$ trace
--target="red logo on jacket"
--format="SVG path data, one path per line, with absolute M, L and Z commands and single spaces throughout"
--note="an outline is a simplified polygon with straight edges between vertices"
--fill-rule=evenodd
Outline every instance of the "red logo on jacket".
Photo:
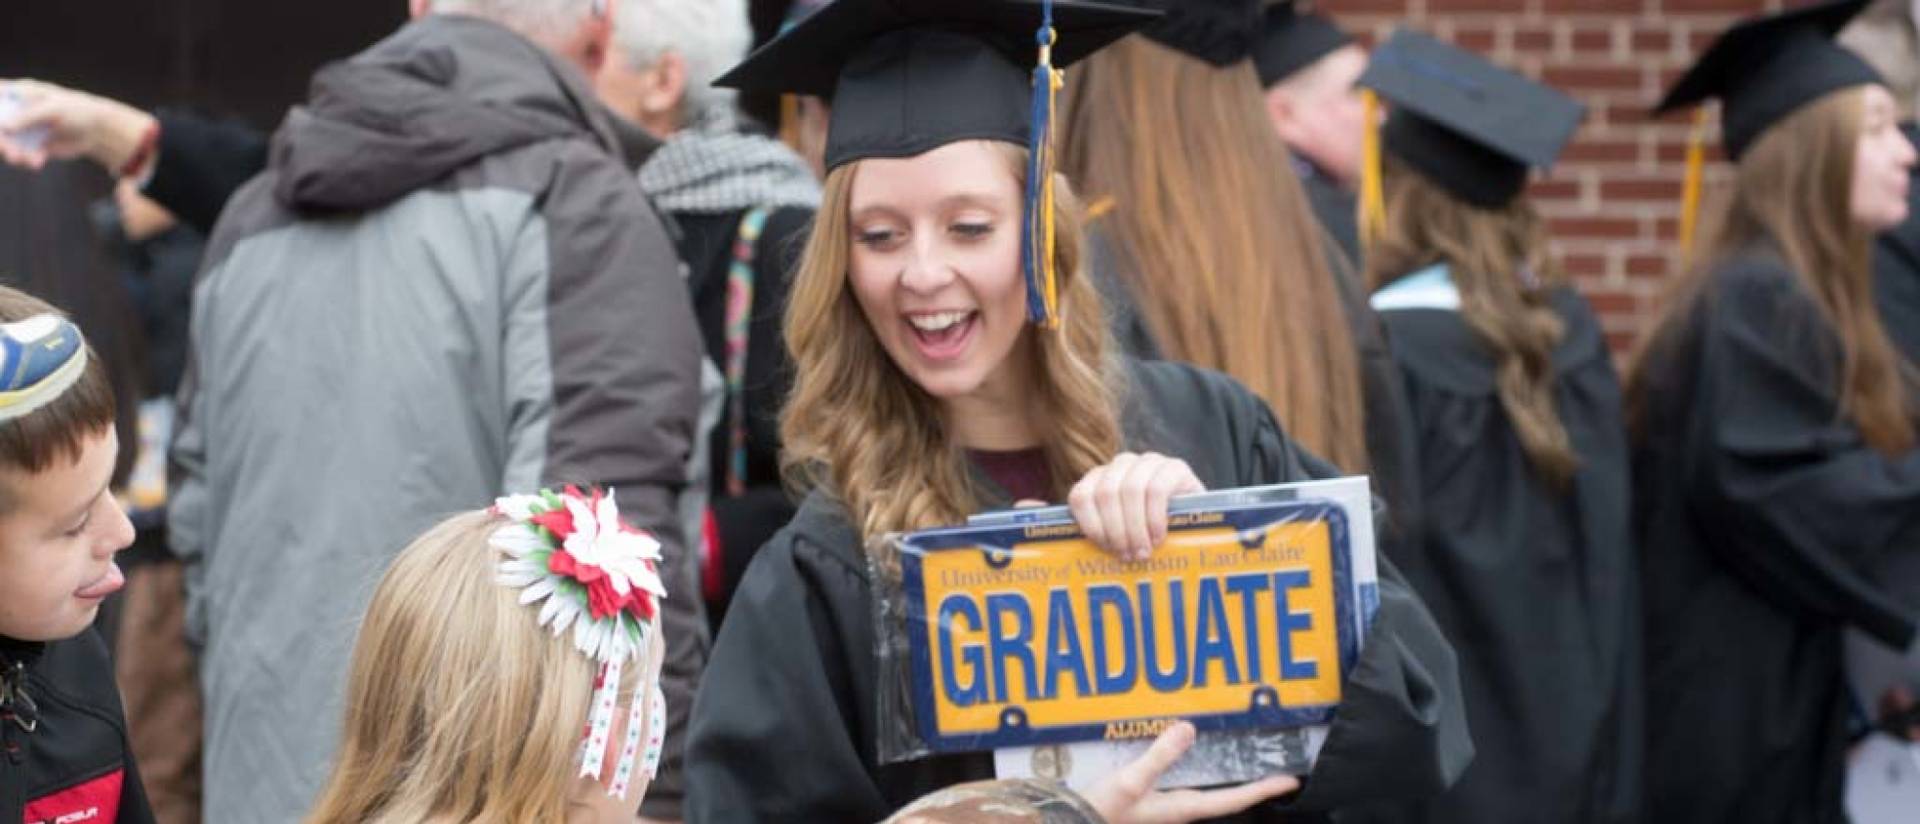
M 125 772 L 117 769 L 110 773 L 32 801 L 25 807 L 25 824 L 80 824 L 84 822 L 111 822 L 116 820 Z

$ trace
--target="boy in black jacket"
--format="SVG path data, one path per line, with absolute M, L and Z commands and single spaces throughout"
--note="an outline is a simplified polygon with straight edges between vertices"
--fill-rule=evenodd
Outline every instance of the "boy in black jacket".
M 101 602 L 125 582 L 112 557 L 131 543 L 135 532 L 109 489 L 118 447 L 114 426 L 114 398 L 103 368 L 92 356 L 77 327 L 42 302 L 16 290 L 0 286 L 0 822 L 75 824 L 82 822 L 152 822 L 152 816 L 128 748 L 124 716 L 105 646 L 91 627 Z

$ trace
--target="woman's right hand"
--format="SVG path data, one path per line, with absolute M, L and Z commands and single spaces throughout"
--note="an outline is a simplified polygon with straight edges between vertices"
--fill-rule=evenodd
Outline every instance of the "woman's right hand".
M 1122 453 L 1107 464 L 1092 470 L 1074 486 L 1067 499 L 1071 513 L 1086 538 L 1113 555 L 1128 560 L 1144 560 L 1168 537 L 1168 510 L 1173 496 L 1206 491 L 1186 461 L 1150 452 L 1142 454 Z
M 1165 730 L 1141 757 L 1102 781 L 1082 796 L 1110 824 L 1176 824 L 1234 814 L 1261 802 L 1298 790 L 1301 784 L 1295 776 L 1277 775 L 1234 787 L 1209 790 L 1181 790 L 1155 791 L 1157 780 L 1192 746 L 1197 734 L 1192 724 L 1182 721 Z

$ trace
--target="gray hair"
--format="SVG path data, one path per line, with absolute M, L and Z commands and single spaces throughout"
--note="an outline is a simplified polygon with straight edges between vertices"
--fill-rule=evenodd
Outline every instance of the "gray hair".
M 1914 5 L 1907 0 L 1877 0 L 1839 34 L 1839 42 L 1860 56 L 1880 74 L 1894 96 L 1900 120 L 1912 119 L 1916 112 L 1916 98 L 1920 98 L 1920 29 L 1916 28 Z
M 645 71 L 670 52 L 678 54 L 686 65 L 686 87 L 683 107 L 685 124 L 696 124 L 732 105 L 734 94 L 731 90 L 713 88 L 712 82 L 746 55 L 752 43 L 752 32 L 745 0 L 621 0 L 616 14 L 614 38 L 630 69 Z
M 535 40 L 565 35 L 574 30 L 591 15 L 604 8 L 605 0 L 431 0 L 432 12 L 465 14 L 494 21 Z

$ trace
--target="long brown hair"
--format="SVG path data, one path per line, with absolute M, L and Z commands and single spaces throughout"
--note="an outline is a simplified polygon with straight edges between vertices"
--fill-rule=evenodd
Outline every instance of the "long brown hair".
M 1460 317 L 1495 355 L 1497 394 L 1522 448 L 1537 471 L 1557 487 L 1565 487 L 1580 462 L 1554 404 L 1553 352 L 1565 335 L 1565 325 L 1549 303 L 1548 287 L 1561 279 L 1550 255 L 1544 222 L 1529 200 L 1522 196 L 1501 209 L 1484 209 L 1465 203 L 1403 164 L 1390 161 L 1385 168 L 1387 225 L 1368 253 L 1368 281 L 1374 289 L 1397 277 L 1435 263 L 1447 263 L 1460 296 Z
M 428 531 L 399 554 L 375 590 L 356 644 L 348 687 L 345 733 L 333 770 L 306 824 L 420 824 L 424 822 L 562 822 L 568 818 L 598 665 L 573 647 L 571 635 L 553 636 L 538 625 L 533 609 L 519 604 L 517 591 L 494 582 L 499 553 L 488 540 L 505 519 L 484 511 L 457 515 Z M 624 671 L 621 704 L 632 701 L 641 666 Z
M 1258 82 L 1249 60 L 1217 67 L 1134 35 L 1090 57 L 1068 75 L 1061 167 L 1090 201 L 1111 199 L 1115 211 L 1103 220 L 1126 264 L 1120 274 L 1166 355 L 1229 373 L 1267 401 L 1297 441 L 1346 470 L 1363 471 L 1367 465 L 1362 402 L 1356 355 L 1324 249 L 1326 242 L 1308 206 L 1286 150 L 1266 117 Z
M 1831 92 L 1796 111 L 1762 134 L 1737 164 L 1733 188 L 1704 254 L 1692 255 L 1699 262 L 1675 286 L 1663 312 L 1637 346 L 1626 389 L 1629 424 L 1638 435 L 1646 425 L 1647 364 L 1671 352 L 1699 300 L 1703 300 L 1716 265 L 1758 245 L 1779 254 L 1811 295 L 1840 345 L 1839 409 L 1872 448 L 1889 455 L 1907 450 L 1915 444 L 1914 421 L 1900 359 L 1885 332 L 1874 299 L 1870 230 L 1851 218 L 1850 201 L 1854 164 L 1864 121 L 1864 86 Z
M 826 178 L 822 204 L 794 277 L 786 315 L 786 337 L 795 369 L 794 388 L 782 416 L 783 470 L 796 489 L 826 488 L 843 504 L 865 540 L 890 532 L 954 523 L 978 510 L 981 501 L 958 445 L 951 438 L 939 404 L 894 364 L 871 330 L 848 285 L 850 195 L 857 162 L 834 169 Z M 1118 406 L 1123 383 L 1097 292 L 1081 269 L 1081 211 L 1064 178 L 1055 180 L 1058 206 L 1055 263 L 1060 276 L 1061 328 L 1049 332 L 1031 328 L 1035 403 L 1056 500 L 1063 500 L 1071 483 L 1111 459 L 1122 446 Z M 998 142 L 1010 171 L 1024 186 L 1027 150 Z

